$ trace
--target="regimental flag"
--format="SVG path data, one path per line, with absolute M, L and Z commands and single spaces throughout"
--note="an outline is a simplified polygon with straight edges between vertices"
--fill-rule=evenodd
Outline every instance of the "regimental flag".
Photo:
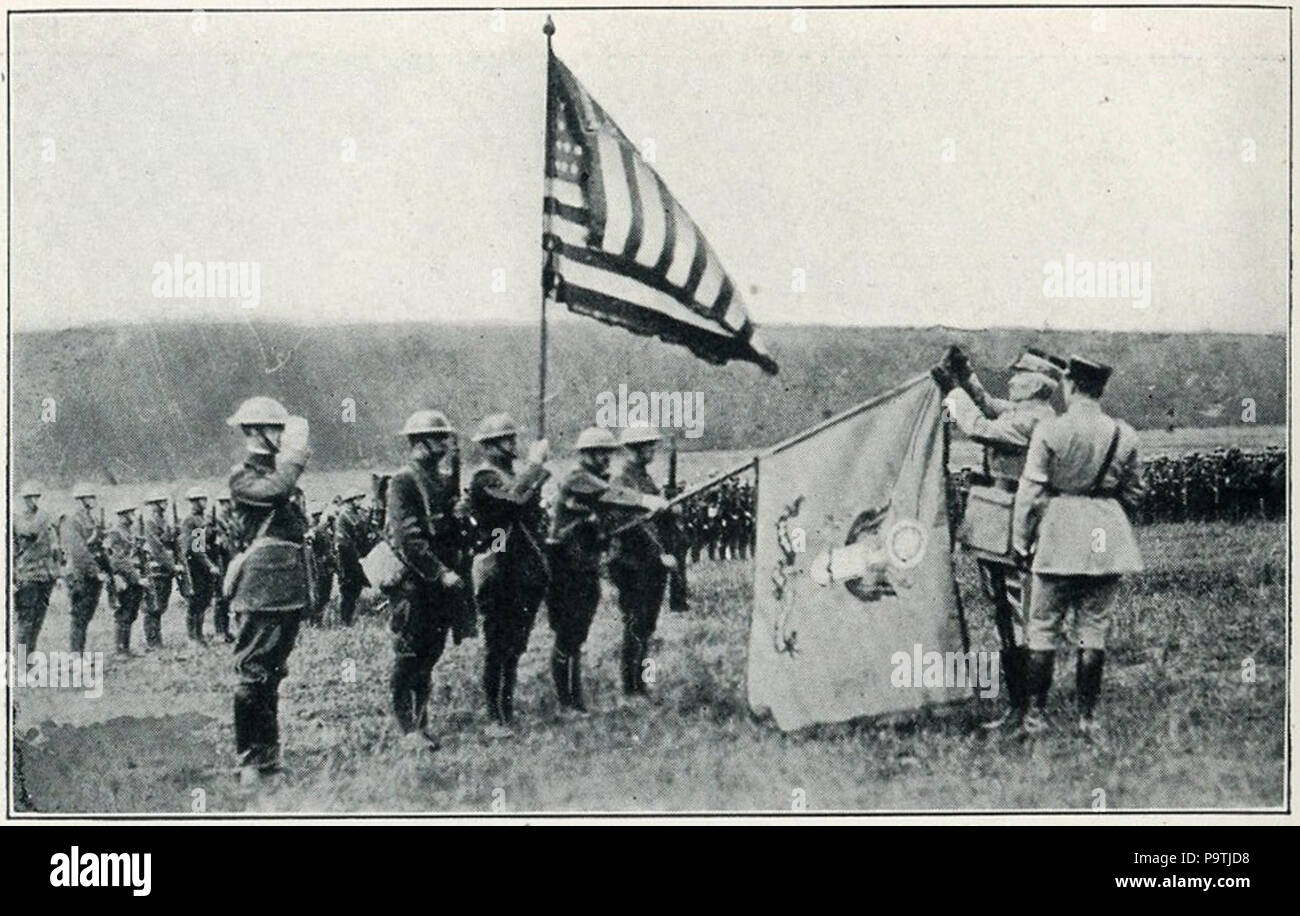
M 755 713 L 770 713 L 782 730 L 897 711 L 969 696 L 972 684 L 984 687 L 983 696 L 997 689 L 998 670 L 964 653 L 952 565 L 945 498 L 940 397 L 928 375 L 759 460 L 758 522 L 752 627 L 748 658 L 748 698 Z
M 543 286 L 575 312 L 688 347 L 696 356 L 717 364 L 736 358 L 756 363 L 771 374 L 778 368 L 755 334 L 739 290 L 696 225 L 622 131 L 554 54 L 549 55 L 543 247 L 552 252 Z

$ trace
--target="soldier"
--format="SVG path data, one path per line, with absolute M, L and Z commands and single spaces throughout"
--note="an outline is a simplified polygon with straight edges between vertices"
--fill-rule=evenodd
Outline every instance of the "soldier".
M 308 535 L 313 557 L 314 591 L 314 604 L 309 619 L 315 626 L 322 623 L 332 590 L 337 561 L 334 545 L 334 509 L 332 504 L 319 505 L 312 514 Z
M 388 541 L 405 568 L 397 585 L 388 590 L 391 608 L 390 628 L 394 635 L 394 661 L 390 679 L 392 710 L 404 749 L 437 748 L 440 741 L 428 721 L 431 670 L 445 649 L 447 635 L 462 610 L 459 603 L 464 601 L 463 581 L 453 568 L 458 546 L 452 512 L 457 495 L 439 468 L 443 458 L 449 454 L 455 430 L 441 411 L 427 409 L 414 412 L 400 430 L 409 443 L 408 464 L 392 476 L 387 489 L 385 510 Z
M 187 632 L 189 640 L 199 646 L 206 646 L 206 640 L 203 633 L 205 614 L 221 584 L 220 571 L 210 555 L 210 534 L 206 508 L 208 497 L 207 491 L 198 485 L 187 490 L 186 497 L 191 505 L 191 513 L 181 521 L 179 537 L 189 576 L 191 594 L 188 599 Z
M 362 512 L 360 505 L 366 494 L 360 488 L 349 492 L 344 499 L 342 507 L 334 523 L 334 554 L 337 559 L 337 571 L 339 587 L 339 620 L 345 627 L 352 624 L 359 595 L 369 583 L 362 568 L 361 560 L 373 544 L 367 513 Z
M 308 608 L 308 586 L 304 542 L 308 519 L 292 500 L 295 485 L 310 457 L 307 420 L 293 416 L 274 398 L 257 396 L 244 401 L 226 423 L 242 430 L 248 455 L 232 469 L 229 482 L 233 539 L 244 548 L 231 584 L 230 609 L 241 617 L 234 650 L 237 685 L 234 697 L 234 729 L 241 785 L 249 786 L 281 769 L 278 721 L 278 685 L 287 673 L 287 660 L 295 641 L 301 616 Z
M 552 576 L 547 596 L 548 620 L 556 637 L 550 666 L 561 709 L 586 712 L 581 677 L 581 653 L 599 602 L 601 557 L 608 540 L 608 524 L 622 514 L 617 510 L 658 509 L 666 503 L 660 497 L 632 492 L 609 481 L 610 458 L 620 447 L 609 430 L 593 426 L 581 432 L 575 444 L 579 464 L 561 480 L 556 498 L 548 543 L 548 556 Z
M 1067 410 L 1061 417 L 1044 420 L 1035 428 L 1014 504 L 1012 547 L 1025 564 L 1032 563 L 1028 632 L 1027 687 L 1036 708 L 1024 718 L 1024 732 L 1030 736 L 1045 731 L 1045 708 L 1052 677 L 1054 655 L 1068 612 L 1075 612 L 1074 629 L 1078 649 L 1076 680 L 1080 732 L 1090 740 L 1105 744 L 1093 714 L 1101 691 L 1106 632 L 1120 576 L 1144 568 L 1127 513 L 1141 502 L 1137 435 L 1129 425 L 1106 415 L 1099 404 L 1112 368 L 1071 355 L 1065 382 Z
M 1057 390 L 1064 361 L 1030 347 L 1012 365 L 1008 400 L 991 397 L 971 369 L 967 356 L 959 347 L 952 346 L 932 373 L 945 397 L 944 408 L 964 434 L 984 446 L 984 466 L 993 486 L 1012 494 L 1016 490 L 1033 430 L 1042 420 L 1057 416 L 1049 401 Z M 1029 703 L 1025 687 L 1025 658 L 1024 573 L 992 560 L 979 559 L 983 589 L 994 605 L 994 620 L 1000 643 L 1000 669 L 1007 689 L 1009 708 L 1003 716 L 985 724 L 985 728 L 1019 728 Z
M 29 650 L 35 650 L 50 598 L 59 570 L 59 554 L 56 525 L 39 506 L 42 488 L 37 481 L 27 481 L 18 489 L 25 509 L 13 519 L 15 578 L 14 604 L 17 618 L 17 644 Z
M 482 615 L 485 652 L 483 683 L 490 721 L 487 732 L 490 737 L 508 737 L 513 716 L 513 699 L 519 659 L 526 649 L 537 611 L 546 592 L 549 574 L 539 541 L 543 538 L 540 490 L 550 473 L 542 466 L 548 456 L 548 444 L 544 439 L 530 444 L 526 465 L 516 474 L 518 428 L 507 413 L 485 416 L 473 437 L 483 453 L 484 462 L 470 475 L 469 506 L 480 532 L 471 571 L 476 606 Z
M 608 564 L 610 578 L 618 590 L 618 600 L 623 622 L 623 641 L 620 667 L 624 697 L 648 697 L 645 670 L 646 659 L 658 619 L 668 577 L 678 564 L 669 549 L 677 537 L 673 518 L 665 513 L 654 520 L 632 527 L 614 539 Z M 624 430 L 620 443 L 628 453 L 616 481 L 617 485 L 629 491 L 659 497 L 661 491 L 647 470 L 660 439 L 658 430 L 650 427 L 630 427 Z
M 145 592 L 144 631 L 146 651 L 162 647 L 161 619 L 168 606 L 179 559 L 177 530 L 168 523 L 166 517 L 167 493 L 155 490 L 145 501 L 149 515 L 143 522 L 144 542 L 148 587 Z
M 230 510 L 231 504 L 229 495 L 218 495 L 218 503 L 210 520 L 208 544 L 209 548 L 209 558 L 215 567 L 213 610 L 215 632 L 229 645 L 236 640 L 230 629 L 229 599 L 224 592 L 223 584 L 226 571 L 235 554 Z
M 135 525 L 135 505 L 125 501 L 116 510 L 118 523 L 104 535 L 104 548 L 113 584 L 116 654 L 122 657 L 131 657 L 130 640 L 131 629 L 145 595 L 147 578 L 141 563 L 142 555 L 137 549 Z
M 96 504 L 95 488 L 90 484 L 81 481 L 73 487 L 71 495 L 78 501 L 78 507 L 62 530 L 63 554 L 66 560 L 64 579 L 70 602 L 70 650 L 76 654 L 84 651 L 87 628 L 96 610 L 104 583 L 107 579 L 107 561 L 103 551 L 103 529 L 93 514 Z

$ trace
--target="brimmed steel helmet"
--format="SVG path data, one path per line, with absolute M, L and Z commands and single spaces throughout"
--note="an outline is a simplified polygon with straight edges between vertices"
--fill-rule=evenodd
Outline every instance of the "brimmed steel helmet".
M 169 498 L 167 493 L 161 490 L 155 490 L 150 493 L 148 497 L 143 501 L 147 504 L 160 503 L 167 503 Z
M 600 427 L 591 427 L 581 431 L 577 438 L 573 447 L 575 451 L 611 451 L 620 448 L 619 443 L 608 429 Z
M 483 443 L 502 438 L 518 435 L 519 431 L 512 417 L 506 413 L 496 413 L 486 417 L 481 421 L 472 438 L 475 443 Z
M 244 401 L 232 416 L 227 418 L 226 423 L 231 426 L 261 426 L 284 427 L 289 417 L 287 409 L 277 400 L 268 396 L 254 396 Z
M 97 496 L 97 488 L 92 484 L 86 481 L 80 481 L 74 485 L 71 491 L 71 496 L 74 498 L 93 497 Z
M 190 500 L 203 499 L 208 499 L 209 497 L 208 493 L 205 488 L 197 485 L 188 489 L 186 493 L 186 499 Z
M 19 497 L 38 496 L 42 495 L 42 487 L 40 483 L 34 480 L 28 480 L 21 485 L 18 493 Z
M 399 434 L 410 437 L 414 436 L 440 434 L 451 435 L 457 433 L 446 415 L 441 411 L 433 409 L 422 409 L 414 412 L 407 419 Z
M 133 512 L 137 509 L 137 505 L 133 502 L 129 501 L 123 501 L 118 503 L 115 509 L 115 513 L 121 515 L 129 512 Z

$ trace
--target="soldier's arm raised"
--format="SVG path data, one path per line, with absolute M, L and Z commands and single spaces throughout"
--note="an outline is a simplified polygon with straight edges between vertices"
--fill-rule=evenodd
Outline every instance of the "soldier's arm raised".
M 957 389 L 965 392 L 983 415 L 990 418 L 995 418 L 1011 409 L 1015 405 L 1012 401 L 991 396 L 975 373 L 971 373 L 967 378 L 960 380 L 961 388 Z
M 1008 411 L 991 417 L 985 415 L 966 391 L 959 388 L 954 390 L 944 399 L 950 414 L 963 434 L 984 444 L 998 444 L 1023 448 L 1029 445 L 1029 432 L 1024 427 L 1023 421 Z
M 297 452 L 285 456 L 283 461 L 269 474 L 253 474 L 241 468 L 231 475 L 229 489 L 233 499 L 256 505 L 270 505 L 289 498 L 306 465 L 307 457 L 305 453 Z

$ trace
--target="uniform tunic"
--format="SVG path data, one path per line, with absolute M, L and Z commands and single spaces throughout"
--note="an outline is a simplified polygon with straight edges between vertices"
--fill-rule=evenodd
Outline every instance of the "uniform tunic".
M 88 508 L 81 506 L 63 525 L 63 552 L 66 559 L 64 577 L 70 600 L 70 649 L 74 652 L 83 652 L 86 630 L 97 608 L 103 584 L 104 569 L 107 565 L 102 552 L 103 533 Z
M 484 619 L 484 636 L 488 651 L 515 658 L 525 651 L 536 611 L 546 591 L 549 574 L 545 558 L 540 547 L 542 518 L 540 490 L 550 473 L 540 465 L 528 463 L 517 477 L 510 470 L 486 463 L 473 472 L 469 489 L 470 508 L 481 536 L 472 567 L 475 602 Z
M 1076 611 L 1076 641 L 1084 649 L 1104 649 L 1110 609 L 1121 573 L 1142 571 L 1142 559 L 1125 509 L 1139 506 L 1142 492 L 1136 433 L 1131 427 L 1104 414 L 1096 401 L 1075 395 L 1063 416 L 1042 422 L 1034 432 L 1013 511 L 1013 546 L 1021 553 L 1033 552 L 1028 648 L 1042 652 L 1056 647 L 1062 636 L 1067 612 Z M 1114 436 L 1117 444 L 1109 465 L 1098 479 Z
M 14 600 L 18 624 L 17 640 L 19 644 L 34 650 L 45 617 L 52 589 L 58 574 L 58 550 L 54 525 L 48 515 L 38 508 L 35 512 L 24 511 L 13 520 L 12 527 L 16 586 Z
M 134 531 L 130 523 L 123 523 L 108 531 L 103 540 L 110 573 L 114 580 L 116 606 L 114 616 L 118 631 L 119 647 L 123 647 L 123 634 L 128 632 L 137 615 L 145 590 L 145 577 L 137 562 Z
M 390 545 L 407 567 L 393 596 L 390 628 L 394 635 L 394 648 L 397 656 L 415 658 L 430 666 L 440 656 L 458 609 L 455 602 L 461 598 L 441 585 L 442 575 L 453 568 L 457 533 L 451 514 L 455 496 L 447 481 L 417 465 L 410 464 L 396 473 L 390 481 L 386 496 L 386 528 Z

